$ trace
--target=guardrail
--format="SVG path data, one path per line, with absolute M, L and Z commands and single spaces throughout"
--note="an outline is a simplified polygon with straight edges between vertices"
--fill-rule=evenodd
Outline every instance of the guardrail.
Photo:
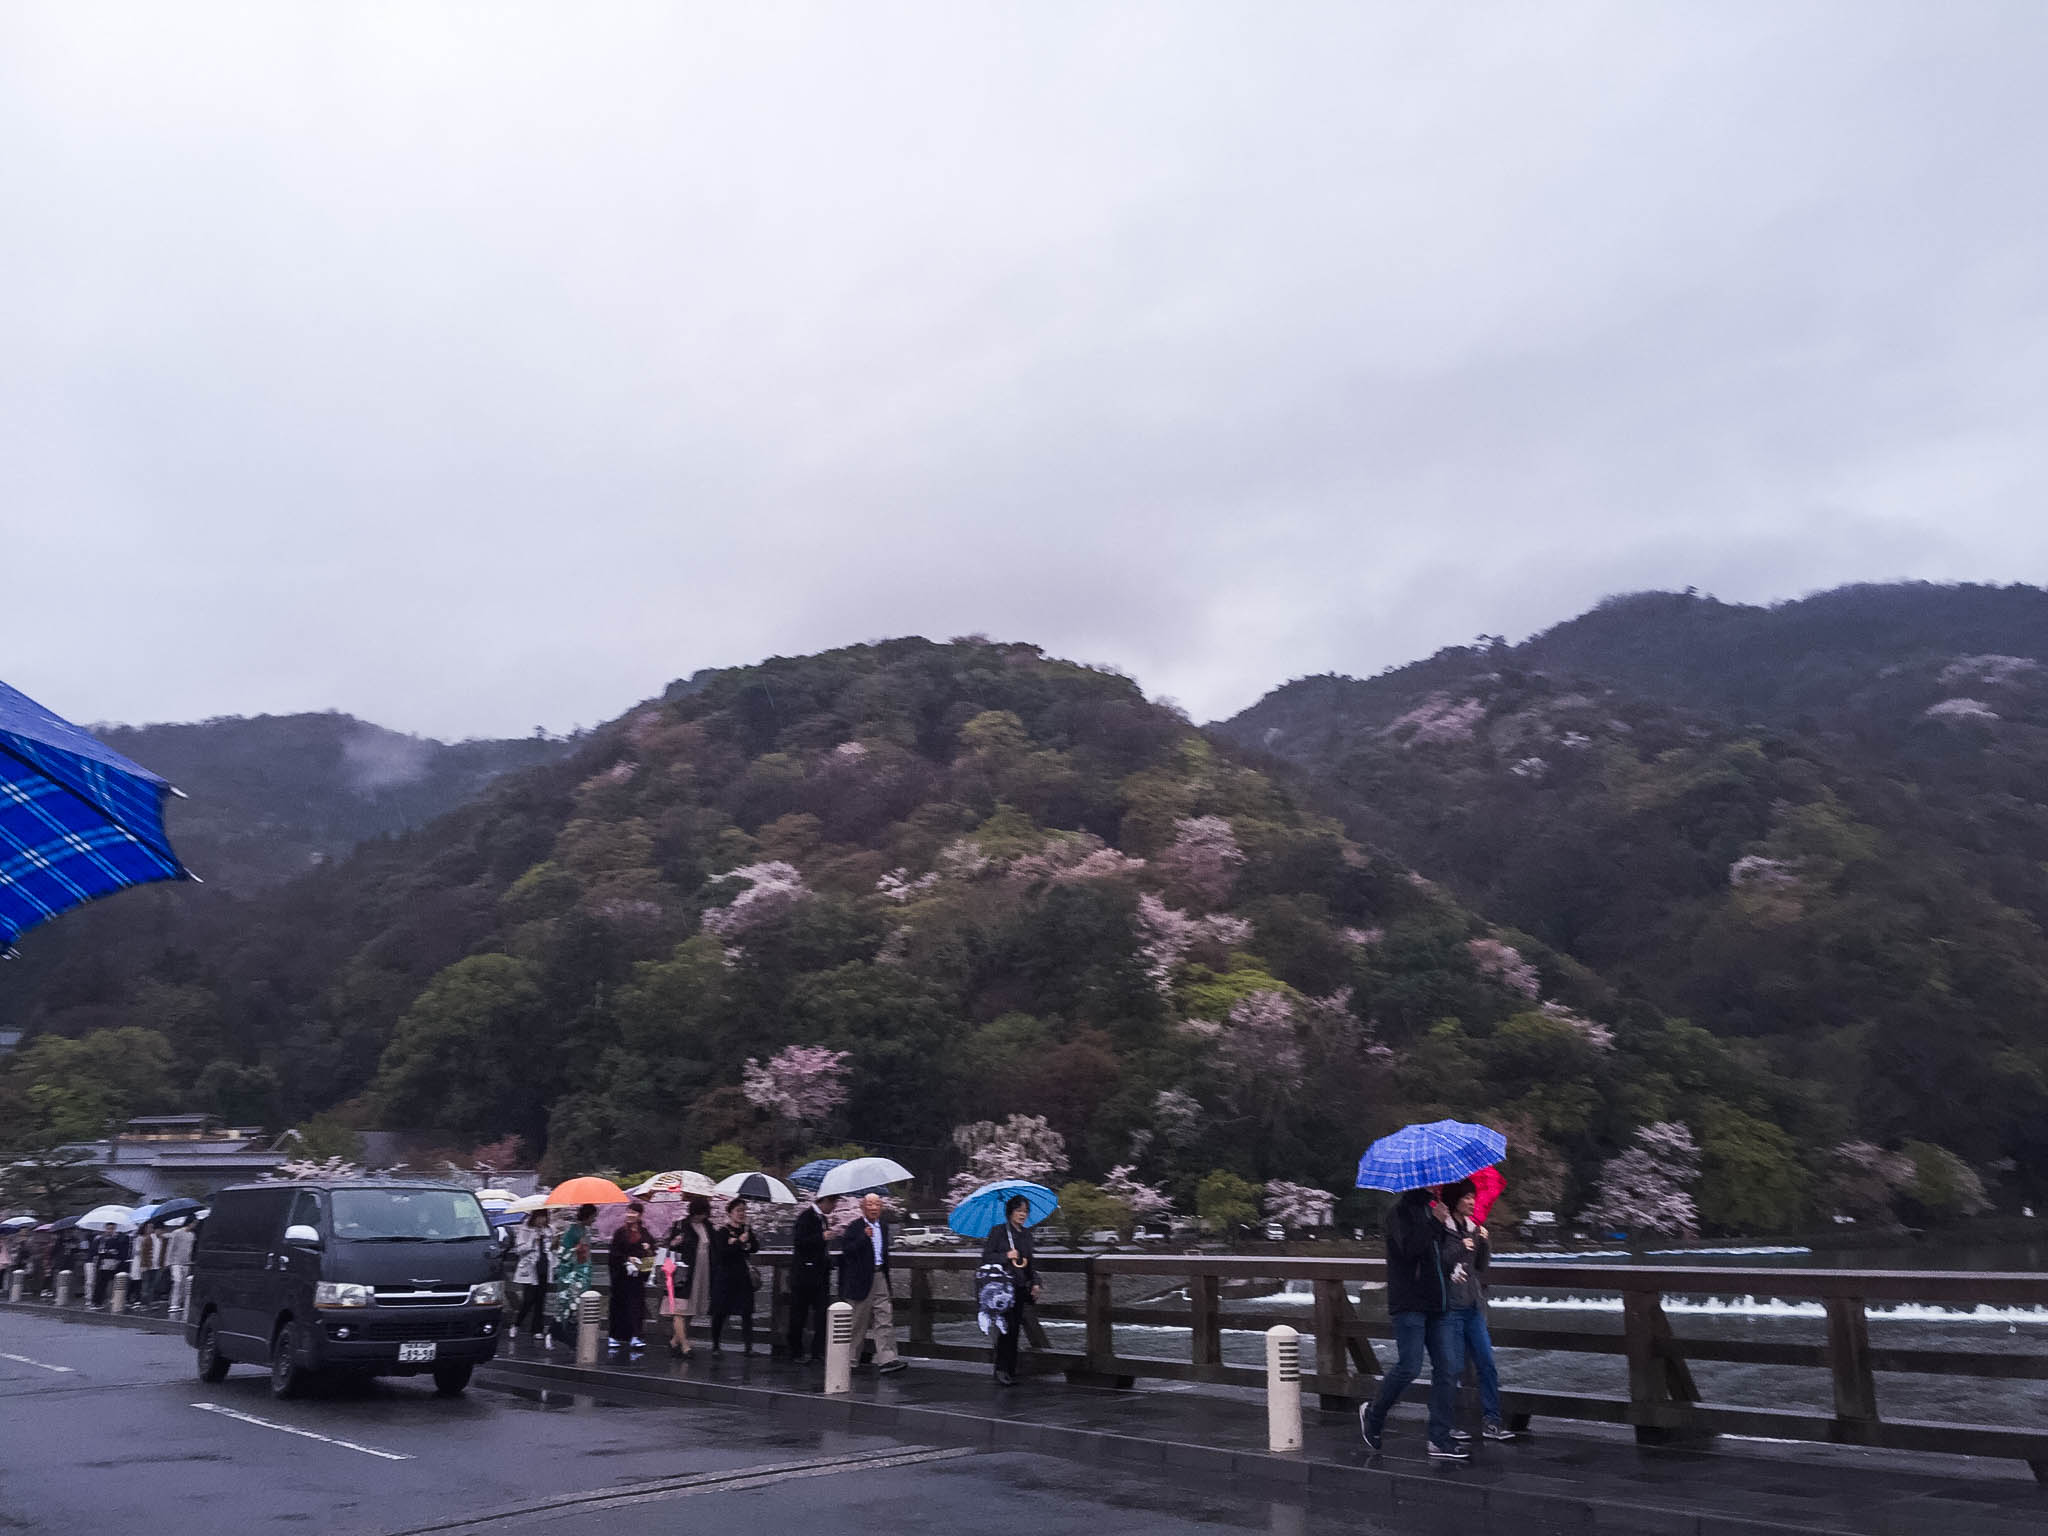
M 1912 1451 L 1957 1453 L 2023 1460 L 2048 1483 L 2048 1433 L 1995 1425 L 1884 1418 L 1877 1379 L 1886 1372 L 2001 1380 L 2048 1380 L 2048 1354 L 1874 1347 L 1865 1310 L 1872 1303 L 1921 1302 L 1966 1309 L 1984 1305 L 2048 1306 L 2048 1274 L 1932 1272 L 1517 1263 L 1502 1259 L 1490 1268 L 1491 1285 L 1619 1295 L 1622 1330 L 1494 1326 L 1490 1334 L 1499 1347 L 1626 1356 L 1626 1395 L 1530 1391 L 1503 1383 L 1503 1408 L 1521 1426 L 1536 1417 L 1629 1425 L 1645 1444 L 1678 1441 L 1724 1433 Z M 1382 1367 L 1374 1343 L 1391 1337 L 1382 1310 L 1362 1315 L 1345 1286 L 1384 1284 L 1384 1263 L 1370 1259 L 1041 1254 L 1041 1272 L 1081 1278 L 1082 1300 L 1038 1305 L 1036 1318 L 1080 1322 L 1085 1328 L 1083 1351 L 1051 1351 L 1041 1330 L 1020 1365 L 1033 1373 L 1062 1372 L 1074 1382 L 1128 1388 L 1140 1377 L 1264 1387 L 1264 1369 L 1224 1361 L 1223 1332 L 1305 1324 L 1300 1311 L 1223 1310 L 1223 1288 L 1233 1282 L 1307 1281 L 1313 1300 L 1304 1331 L 1313 1335 L 1314 1361 L 1303 1360 L 1303 1384 L 1328 1408 L 1348 1408 L 1375 1391 Z M 1821 1303 L 1826 1320 L 1824 1344 L 1679 1337 L 1663 1306 L 1668 1295 L 1762 1297 Z M 909 1356 L 988 1361 L 989 1348 L 938 1340 L 937 1324 L 974 1316 L 973 1301 L 934 1294 L 936 1275 L 972 1272 L 979 1260 L 970 1253 L 897 1253 L 900 1322 Z M 1830 1373 L 1833 1413 L 1704 1401 L 1690 1368 L 1694 1360 L 1797 1367 Z M 1121 1353 L 1118 1325 L 1187 1328 L 1191 1343 L 1186 1361 Z M 1186 1308 L 1118 1303 L 1116 1283 L 1136 1277 L 1186 1291 Z M 763 1253 L 775 1270 L 773 1317 L 783 1316 L 787 1254 Z

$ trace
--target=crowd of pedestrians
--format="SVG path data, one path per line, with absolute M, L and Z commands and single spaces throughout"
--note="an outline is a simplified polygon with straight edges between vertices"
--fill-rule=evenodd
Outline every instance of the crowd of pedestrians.
M 188 1219 L 173 1225 L 150 1222 L 134 1233 L 110 1223 L 97 1230 L 28 1231 L 0 1236 L 0 1293 L 4 1293 L 18 1271 L 23 1277 L 23 1295 L 45 1300 L 54 1297 L 59 1274 L 72 1273 L 73 1293 L 90 1309 L 104 1309 L 112 1303 L 117 1278 L 126 1276 L 126 1307 L 137 1310 L 167 1310 L 178 1281 L 189 1274 L 197 1230 Z

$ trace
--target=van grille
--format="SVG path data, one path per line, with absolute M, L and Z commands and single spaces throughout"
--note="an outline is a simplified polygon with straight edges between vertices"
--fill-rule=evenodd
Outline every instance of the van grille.
M 440 1306 L 463 1305 L 468 1301 L 469 1288 L 452 1290 L 438 1289 L 422 1289 L 406 1286 L 379 1286 L 373 1287 L 376 1304 L 381 1307 L 418 1306 Z
M 448 1340 L 480 1336 L 483 1319 L 465 1317 L 445 1318 L 403 1317 L 399 1318 L 351 1317 L 330 1320 L 330 1328 L 347 1327 L 352 1338 L 372 1340 Z M 487 1315 L 488 1320 L 495 1321 L 495 1317 Z

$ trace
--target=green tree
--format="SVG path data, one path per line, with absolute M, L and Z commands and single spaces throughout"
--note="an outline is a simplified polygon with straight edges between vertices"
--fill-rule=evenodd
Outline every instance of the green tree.
M 745 1147 L 733 1142 L 720 1142 L 706 1149 L 700 1156 L 698 1169 L 715 1182 L 739 1173 L 753 1171 L 759 1167 L 757 1160 Z
M 1078 1247 L 1095 1230 L 1115 1230 L 1124 1240 L 1130 1237 L 1134 1219 L 1131 1209 L 1126 1203 L 1107 1194 L 1099 1185 L 1084 1181 L 1075 1181 L 1062 1186 L 1058 1192 L 1058 1221 L 1070 1244 Z
M 1907 1141 L 1900 1150 L 1914 1163 L 1914 1174 L 1904 1192 L 1931 1219 L 1948 1219 L 1975 1214 L 1989 1207 L 1981 1179 L 1964 1161 L 1946 1148 L 1924 1141 Z
M 1197 1186 L 1195 1204 L 1198 1218 L 1207 1229 L 1227 1239 L 1239 1229 L 1252 1223 L 1258 1214 L 1258 1187 L 1228 1170 L 1217 1169 L 1205 1176 Z
M 504 954 L 483 954 L 460 960 L 435 977 L 402 1017 L 380 1061 L 374 1092 L 386 1116 L 398 1124 L 474 1137 L 502 1135 L 506 1130 L 539 1134 L 554 1084 L 541 994 L 532 965 Z
M 1698 1201 L 1702 1222 L 1725 1232 L 1748 1235 L 1780 1233 L 1795 1229 L 1808 1213 L 1806 1182 L 1790 1137 L 1777 1126 L 1722 1104 L 1711 1104 L 1699 1115 L 1698 1124 L 1702 1157 Z

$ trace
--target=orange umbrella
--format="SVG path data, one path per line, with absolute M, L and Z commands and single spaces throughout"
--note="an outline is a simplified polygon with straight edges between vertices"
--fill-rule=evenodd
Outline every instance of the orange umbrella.
M 630 1197 L 618 1185 L 607 1179 L 591 1176 L 583 1176 L 568 1180 L 554 1188 L 545 1200 L 548 1207 L 577 1207 L 585 1204 L 604 1205 L 628 1203 Z

